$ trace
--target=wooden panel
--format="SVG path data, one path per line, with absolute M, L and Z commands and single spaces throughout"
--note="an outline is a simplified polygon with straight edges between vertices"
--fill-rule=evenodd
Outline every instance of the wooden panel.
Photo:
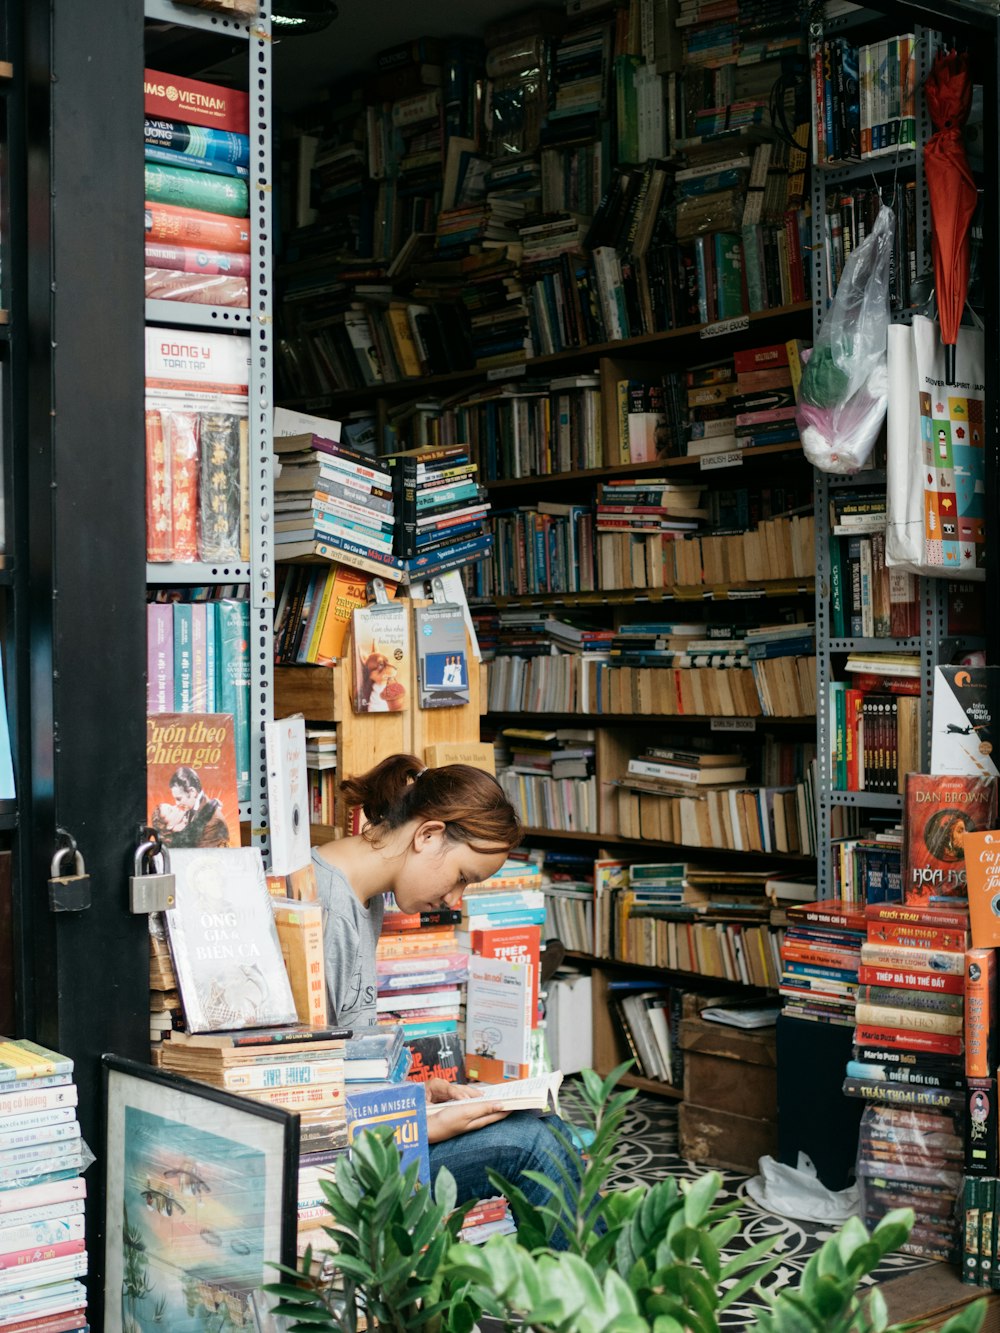
M 761 1119 L 775 1120 L 777 1115 L 777 1076 L 775 1067 L 742 1062 L 737 1065 L 730 1059 L 688 1051 L 684 1059 L 684 1098 L 696 1104 Z
M 937 1262 L 878 1284 L 878 1288 L 886 1301 L 890 1320 L 893 1324 L 927 1319 L 931 1321 L 921 1326 L 927 1330 L 937 1330 L 971 1301 L 986 1298 L 987 1312 L 981 1333 L 1000 1333 L 1000 1293 L 985 1291 L 962 1283 L 953 1265 Z
M 639 737 L 631 737 L 626 731 L 598 726 L 596 733 L 595 762 L 598 796 L 598 833 L 607 837 L 617 837 L 619 833 L 618 808 L 618 788 L 610 785 L 611 780 L 622 776 L 626 771 L 629 758 L 634 756 Z
M 679 1108 L 678 1124 L 680 1156 L 689 1161 L 755 1174 L 760 1156 L 777 1154 L 777 1127 L 774 1121 L 749 1117 L 698 1105 L 684 1101 Z
M 680 1045 L 686 1051 L 694 1051 L 726 1060 L 765 1065 L 772 1069 L 776 1068 L 776 1034 L 774 1028 L 755 1030 L 743 1030 L 693 1017 L 682 1018 L 679 1034 Z
M 274 702 L 275 716 L 280 718 L 300 713 L 310 722 L 333 722 L 339 720 L 338 701 L 341 691 L 336 677 L 347 675 L 343 666 L 338 664 L 331 668 L 312 666 L 278 666 L 274 672 Z
M 603 1077 L 630 1055 L 616 1027 L 610 1011 L 607 975 L 596 967 L 592 972 L 593 1057 L 595 1070 Z
M 408 717 L 409 733 L 407 751 L 423 759 L 427 745 L 439 743 L 465 743 L 479 740 L 485 690 L 485 669 L 477 672 L 478 663 L 472 652 L 469 637 L 466 631 L 466 660 L 468 664 L 470 683 L 470 702 L 460 707 L 424 709 L 417 706 L 419 691 L 416 646 L 411 654 L 412 664 L 410 688 L 410 698 L 413 705 L 404 716 Z M 414 607 L 428 605 L 427 600 L 413 600 Z

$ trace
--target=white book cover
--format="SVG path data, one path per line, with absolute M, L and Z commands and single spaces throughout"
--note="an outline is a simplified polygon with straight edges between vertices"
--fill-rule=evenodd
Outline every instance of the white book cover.
M 273 432 L 275 438 L 303 434 L 313 434 L 339 444 L 341 437 L 341 422 L 316 416 L 277 406 L 274 411 Z
M 944 665 L 935 667 L 932 713 L 931 775 L 967 775 L 981 777 L 996 777 L 999 773 L 992 735 L 997 711 L 997 692 L 1000 687 L 1000 668 L 993 666 Z
M 474 956 L 470 958 L 466 1011 L 466 1066 L 469 1080 L 496 1083 L 512 1078 L 526 1078 L 529 1071 L 533 992 L 530 964 Z
M 165 913 L 169 942 L 188 1031 L 193 1033 L 294 1024 L 297 1020 L 295 1003 L 284 964 L 259 848 L 171 849 L 171 869 L 175 877 L 175 906 Z
M 271 874 L 288 875 L 308 865 L 311 859 L 305 725 L 302 714 L 264 723 L 271 858 Z

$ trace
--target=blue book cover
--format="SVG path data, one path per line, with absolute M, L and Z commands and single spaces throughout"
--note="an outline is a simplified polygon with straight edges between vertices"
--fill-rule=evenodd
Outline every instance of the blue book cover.
M 424 1089 L 417 1084 L 387 1085 L 374 1091 L 358 1092 L 347 1091 L 346 1110 L 349 1146 L 361 1131 L 388 1125 L 393 1126 L 396 1145 L 400 1151 L 401 1169 L 405 1170 L 414 1160 L 418 1163 L 418 1179 L 429 1184 L 430 1174 L 427 1132 L 426 1099 Z

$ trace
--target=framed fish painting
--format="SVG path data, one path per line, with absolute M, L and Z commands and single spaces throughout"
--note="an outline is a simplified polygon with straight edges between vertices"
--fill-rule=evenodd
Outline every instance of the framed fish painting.
M 105 1055 L 107 1194 L 106 1198 L 105 1333 L 132 1333 L 161 1327 L 175 1333 L 204 1333 L 221 1328 L 258 1329 L 262 1284 L 278 1280 L 273 1263 L 295 1264 L 295 1249 L 299 1124 L 298 1115 L 116 1056 Z

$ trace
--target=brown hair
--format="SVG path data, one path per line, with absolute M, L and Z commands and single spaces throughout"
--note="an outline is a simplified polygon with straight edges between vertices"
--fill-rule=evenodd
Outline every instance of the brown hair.
M 482 853 L 509 851 L 519 843 L 521 836 L 520 820 L 495 777 L 464 763 L 426 769 L 416 756 L 399 754 L 389 757 L 364 774 L 344 780 L 341 788 L 348 801 L 360 804 L 367 822 L 362 834 L 376 847 L 385 835 L 412 820 L 443 821 L 448 837 Z

